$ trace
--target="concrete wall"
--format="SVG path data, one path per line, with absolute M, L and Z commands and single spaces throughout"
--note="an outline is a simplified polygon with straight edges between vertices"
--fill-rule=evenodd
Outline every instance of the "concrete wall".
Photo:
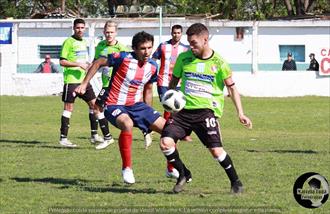
M 276 72 L 260 72 L 253 74 L 246 72 L 234 72 L 233 77 L 234 81 L 235 81 L 240 93 L 245 96 L 264 97 L 279 97 L 302 96 L 310 95 L 325 96 L 330 96 L 330 81 L 329 77 L 324 77 L 318 76 L 315 72 L 307 71 L 294 71 L 280 72 L 274 71 Z M 4 91 L 1 90 L 2 95 L 33 96 L 56 95 L 63 91 L 63 78 L 62 74 L 16 74 L 11 77 L 11 86 L 7 85 Z M 91 83 L 98 94 L 101 86 L 100 75 L 98 74 L 92 79 Z M 153 94 L 157 96 L 155 89 Z M 9 86 L 10 90 L 7 90 Z
M 330 20 L 319 21 L 315 20 L 301 21 L 257 22 L 235 22 L 220 20 L 213 21 L 207 20 L 190 20 L 174 18 L 164 19 L 162 25 L 162 34 L 160 38 L 159 19 L 115 19 L 119 24 L 119 34 L 117 39 L 126 45 L 130 45 L 132 36 L 137 32 L 144 30 L 156 36 L 154 50 L 160 41 L 170 40 L 170 29 L 173 24 L 182 24 L 185 31 L 192 23 L 203 22 L 209 27 L 210 35 L 210 44 L 213 49 L 221 54 L 231 65 L 234 71 L 234 77 L 242 94 L 248 96 L 297 96 L 312 95 L 329 96 L 330 77 L 319 77 L 315 72 L 304 72 L 309 63 L 308 53 L 313 52 L 325 71 L 330 71 Z M 20 66 L 28 64 L 32 68 L 37 66 L 43 59 L 39 59 L 38 45 L 61 45 L 66 38 L 72 34 L 72 20 L 14 20 L 13 35 L 13 45 L 0 45 L 1 60 L 0 69 L 1 80 L 0 95 L 16 95 L 33 96 L 57 94 L 63 90 L 62 74 L 41 74 L 19 73 Z M 305 45 L 305 62 L 297 62 L 298 72 L 285 72 L 279 71 L 282 64 L 279 54 L 279 44 L 290 45 Z M 103 25 L 106 19 L 86 19 L 88 28 L 85 35 L 92 47 L 98 42 L 98 37 L 102 35 Z M 239 41 L 235 39 L 236 27 L 244 27 L 244 39 Z M 93 84 L 98 92 L 99 85 L 97 77 Z M 182 41 L 187 44 L 186 37 L 184 35 Z M 94 51 L 90 48 L 91 60 Z M 52 60 L 58 64 L 58 59 Z

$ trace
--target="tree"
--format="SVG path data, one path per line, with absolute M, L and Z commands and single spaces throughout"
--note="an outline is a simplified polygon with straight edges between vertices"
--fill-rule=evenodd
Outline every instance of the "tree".
M 58 11 L 65 14 L 70 17 L 107 17 L 111 14 L 109 12 L 114 3 L 120 4 L 124 4 L 130 5 L 134 1 L 141 5 L 163 6 L 175 8 L 177 14 L 189 16 L 189 15 L 220 18 L 234 20 L 263 20 L 278 17 L 288 16 L 292 18 L 298 16 L 308 14 L 316 15 L 325 14 L 330 12 L 330 5 L 327 0 L 244 0 L 210 0 L 206 1 L 196 0 L 60 0 L 62 1 L 54 0 L 45 1 L 41 0 L 0 0 L 0 18 L 12 17 L 15 18 L 28 18 L 37 13 L 48 13 L 51 11 Z

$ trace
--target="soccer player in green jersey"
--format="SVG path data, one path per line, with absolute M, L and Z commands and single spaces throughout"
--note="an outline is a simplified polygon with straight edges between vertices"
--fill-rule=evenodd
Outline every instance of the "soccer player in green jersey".
M 183 110 L 174 115 L 167 122 L 162 132 L 160 146 L 163 153 L 169 162 L 178 170 L 180 175 L 173 189 L 174 194 L 182 191 L 186 183 L 191 181 L 192 175 L 180 158 L 175 143 L 190 132 L 194 131 L 200 140 L 210 152 L 214 158 L 224 169 L 231 183 L 231 193 L 241 193 L 243 190 L 243 186 L 237 174 L 232 161 L 230 157 L 223 148 L 219 124 L 217 119 L 222 116 L 224 103 L 224 95 L 223 90 L 225 85 L 230 92 L 232 100 L 236 108 L 239 120 L 242 124 L 248 128 L 252 128 L 252 122 L 244 113 L 239 94 L 232 77 L 232 73 L 229 66 L 220 55 L 210 48 L 208 41 L 209 36 L 209 32 L 206 26 L 200 23 L 192 24 L 188 29 L 186 33 L 191 50 L 180 54 L 177 60 L 173 72 L 173 76 L 168 88 L 175 89 L 180 78 L 182 80 L 180 90 L 185 94 L 186 100 L 186 104 Z
M 69 127 L 70 118 L 73 110 L 76 97 L 83 99 L 89 105 L 89 115 L 91 130 L 91 143 L 102 143 L 105 141 L 112 142 L 114 141 L 109 131 L 107 120 L 103 117 L 102 119 L 100 112 L 95 107 L 96 96 L 90 83 L 87 88 L 87 92 L 83 95 L 77 94 L 73 91 L 78 87 L 84 78 L 89 67 L 87 46 L 87 42 L 83 38 L 85 27 L 85 21 L 82 19 L 75 19 L 73 25 L 74 34 L 64 41 L 60 55 L 60 65 L 64 67 L 64 82 L 62 100 L 64 103 L 64 108 L 61 119 L 60 138 L 60 144 L 66 147 L 77 147 L 77 145 L 70 142 L 67 138 Z M 97 117 L 100 124 L 104 139 L 97 135 Z
M 111 21 L 107 21 L 104 26 L 103 35 L 104 33 L 105 39 L 105 40 L 100 41 L 97 46 L 96 45 L 95 52 L 94 61 L 101 57 L 102 56 L 107 58 L 108 54 L 110 54 L 125 51 L 129 51 L 128 47 L 120 43 L 116 40 L 117 30 L 117 25 L 115 22 Z M 100 69 L 102 73 L 101 75 L 102 81 L 102 89 L 100 92 L 102 95 L 109 85 L 109 81 L 111 76 L 112 68 L 113 67 L 104 66 L 100 68 Z M 103 119 L 105 117 L 103 112 L 103 108 L 104 104 L 102 100 L 99 96 L 96 100 L 96 104 L 95 106 L 100 112 L 99 117 Z M 110 145 L 112 142 L 110 141 L 105 141 L 96 146 L 96 149 L 103 149 Z M 108 128 L 108 123 L 105 124 Z M 102 124 L 101 127 L 102 129 Z

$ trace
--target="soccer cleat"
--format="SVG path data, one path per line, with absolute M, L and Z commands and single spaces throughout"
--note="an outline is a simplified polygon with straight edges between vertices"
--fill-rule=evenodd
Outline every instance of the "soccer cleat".
M 189 183 L 192 181 L 192 176 L 191 172 L 187 169 L 185 171 L 186 182 Z
M 114 138 L 113 140 L 112 136 L 111 136 L 107 138 L 104 138 L 104 141 L 95 147 L 97 150 L 105 149 L 105 148 L 109 146 L 109 145 L 114 143 Z
M 178 193 L 182 191 L 183 191 L 183 189 L 185 185 L 187 182 L 187 178 L 184 176 L 178 178 L 176 183 L 174 187 L 173 186 L 173 191 L 174 193 Z
M 94 134 L 96 135 L 91 136 L 90 142 L 93 144 L 98 143 L 103 143 L 104 142 L 102 136 L 101 138 L 98 134 Z
M 239 194 L 243 192 L 243 186 L 240 180 L 238 180 L 234 182 L 231 184 L 231 193 L 234 194 Z
M 73 148 L 77 147 L 77 145 L 72 143 L 66 138 L 61 138 L 59 142 L 62 146 L 66 147 Z
M 168 171 L 170 170 L 166 169 L 166 177 L 171 178 L 173 178 L 178 179 L 179 177 L 179 172 L 174 168 L 173 167 L 172 171 Z
M 130 168 L 128 167 L 122 170 L 122 174 L 124 182 L 124 183 L 129 184 L 134 184 L 135 182 L 134 173 L 133 175 L 133 170 Z
M 190 183 L 192 181 L 192 177 L 191 172 L 187 169 L 185 168 L 184 176 L 182 176 L 177 179 L 177 183 L 176 184 L 173 188 L 173 192 L 175 193 L 179 193 L 179 192 L 183 191 L 183 189 L 186 183 Z
M 145 149 L 149 149 L 147 148 L 150 147 L 152 143 L 152 133 L 151 132 L 149 133 L 144 134 L 144 143 Z

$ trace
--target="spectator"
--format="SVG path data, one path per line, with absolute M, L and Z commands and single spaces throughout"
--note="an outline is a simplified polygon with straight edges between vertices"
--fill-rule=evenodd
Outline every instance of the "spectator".
M 49 54 L 46 54 L 45 57 L 45 61 L 44 61 L 41 63 L 40 64 L 34 72 L 35 73 L 59 73 L 59 71 L 56 65 L 52 62 L 51 63 L 51 58 Z
M 285 60 L 282 67 L 282 71 L 289 70 L 297 70 L 295 61 L 292 58 L 292 54 L 290 51 L 287 56 L 287 60 Z
M 315 58 L 315 54 L 313 53 L 312 52 L 309 56 L 311 61 L 310 62 L 309 68 L 306 70 L 311 71 L 319 71 L 319 64 L 317 60 Z

